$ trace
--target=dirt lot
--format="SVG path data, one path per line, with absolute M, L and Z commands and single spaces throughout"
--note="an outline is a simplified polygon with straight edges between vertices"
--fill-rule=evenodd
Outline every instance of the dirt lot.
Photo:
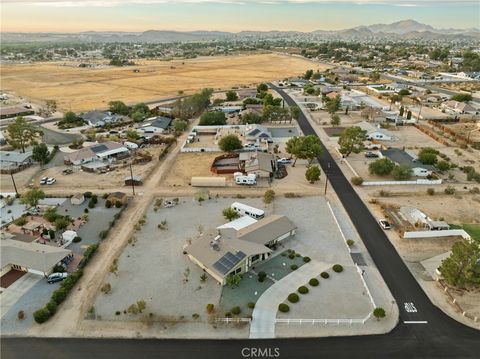
M 312 62 L 303 59 L 275 54 L 260 54 L 258 55 L 240 55 L 225 57 L 208 57 L 189 60 L 161 61 L 138 61 L 138 65 L 129 67 L 113 67 L 79 68 L 76 63 L 53 62 L 18 65 L 4 65 L 0 67 L 0 74 L 2 78 L 2 90 L 24 96 L 34 100 L 56 99 L 59 108 L 80 111 L 107 107 L 107 103 L 112 100 L 122 100 L 128 103 L 152 100 L 177 94 L 180 89 L 188 94 L 205 87 L 218 88 L 247 85 L 254 83 L 297 75 L 312 67 Z M 134 73 L 133 68 L 140 69 L 140 73 Z M 322 70 L 322 65 L 316 64 Z
M 209 171 L 215 157 L 219 156 L 222 153 L 217 152 L 213 153 L 181 153 L 176 157 L 174 166 L 171 169 L 161 185 L 168 186 L 188 186 L 192 176 L 216 176 Z
M 48 188 L 54 190 L 67 190 L 73 188 L 78 188 L 81 183 L 81 189 L 90 190 L 99 190 L 116 188 L 124 186 L 124 178 L 130 175 L 130 170 L 128 166 L 119 166 L 115 169 L 109 172 L 103 174 L 86 172 L 81 170 L 75 170 L 71 175 L 62 175 L 62 171 L 69 167 L 61 165 L 38 172 L 32 179 L 33 183 L 37 185 L 40 179 L 45 176 L 56 178 L 56 183 Z M 134 175 L 142 177 L 144 183 L 152 171 L 159 164 L 158 157 L 161 150 L 161 146 L 149 148 L 148 151 L 153 157 L 153 161 L 143 164 L 139 164 L 132 166 Z M 3 174 L 2 179 L 3 182 Z
M 33 165 L 26 169 L 17 173 L 13 174 L 13 175 L 18 191 L 20 191 L 28 185 L 33 177 L 37 174 L 41 167 L 37 165 Z M 2 192 L 15 192 L 12 180 L 10 175 L 6 174 L 0 174 L 0 188 Z

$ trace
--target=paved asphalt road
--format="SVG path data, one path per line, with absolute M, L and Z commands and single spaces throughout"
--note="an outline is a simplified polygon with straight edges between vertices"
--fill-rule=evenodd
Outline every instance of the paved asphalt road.
M 326 149 L 319 159 L 319 163 L 328 176 L 331 186 L 337 193 L 400 308 L 400 322 L 392 332 L 385 335 L 323 338 L 272 340 L 164 340 L 145 339 L 141 340 L 109 339 L 63 339 L 3 338 L 1 345 L 1 359 L 22 358 L 119 358 L 229 358 L 279 357 L 284 358 L 422 358 L 480 358 L 480 331 L 467 327 L 450 318 L 431 303 L 379 226 Z M 306 135 L 315 133 L 303 112 L 298 121 L 302 130 Z M 294 101 L 281 90 L 270 85 L 281 93 L 288 105 L 295 105 Z M 406 302 L 409 311 L 404 308 Z

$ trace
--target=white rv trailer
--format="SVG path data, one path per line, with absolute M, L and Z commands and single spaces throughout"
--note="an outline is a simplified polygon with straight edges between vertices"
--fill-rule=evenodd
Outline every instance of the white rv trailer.
M 233 202 L 235 203 L 232 203 L 231 208 L 241 215 L 247 215 L 255 219 L 260 219 L 264 217 L 265 213 L 263 210 L 237 202 Z

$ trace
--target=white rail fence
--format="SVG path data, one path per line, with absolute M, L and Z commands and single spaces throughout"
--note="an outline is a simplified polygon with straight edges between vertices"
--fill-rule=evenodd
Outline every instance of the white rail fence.
M 453 236 L 460 236 L 467 240 L 471 239 L 470 235 L 462 229 L 453 229 L 451 230 L 443 230 L 421 231 L 414 231 L 404 232 L 403 239 L 421 238 L 444 237 Z
M 325 325 L 332 324 L 336 325 L 345 324 L 350 324 L 348 325 L 356 324 L 364 324 L 370 318 L 371 314 L 370 314 L 364 318 L 360 319 L 303 319 L 299 319 L 277 318 L 274 323 L 293 324 L 312 324 L 310 325 L 321 324 Z
M 363 181 L 362 186 L 367 186 L 386 185 L 439 185 L 443 183 L 442 179 L 435 180 L 421 179 L 416 179 L 418 180 L 406 181 L 370 181 L 364 182 Z
M 232 323 L 240 323 L 245 322 L 249 323 L 251 322 L 251 318 L 231 318 L 225 317 L 227 318 L 215 318 L 215 322 Z

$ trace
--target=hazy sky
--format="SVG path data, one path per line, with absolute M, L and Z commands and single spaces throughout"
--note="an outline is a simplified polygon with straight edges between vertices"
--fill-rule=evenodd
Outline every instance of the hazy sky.
M 164 30 L 218 30 L 231 31 L 254 30 L 289 30 L 310 31 L 318 29 L 341 29 L 377 23 L 387 23 L 407 19 L 412 19 L 440 28 L 457 28 L 480 27 L 480 2 L 475 0 L 337 0 L 136 0 L 1 0 L 1 32 L 70 32 L 95 30 L 100 31 L 142 31 L 151 29 Z

